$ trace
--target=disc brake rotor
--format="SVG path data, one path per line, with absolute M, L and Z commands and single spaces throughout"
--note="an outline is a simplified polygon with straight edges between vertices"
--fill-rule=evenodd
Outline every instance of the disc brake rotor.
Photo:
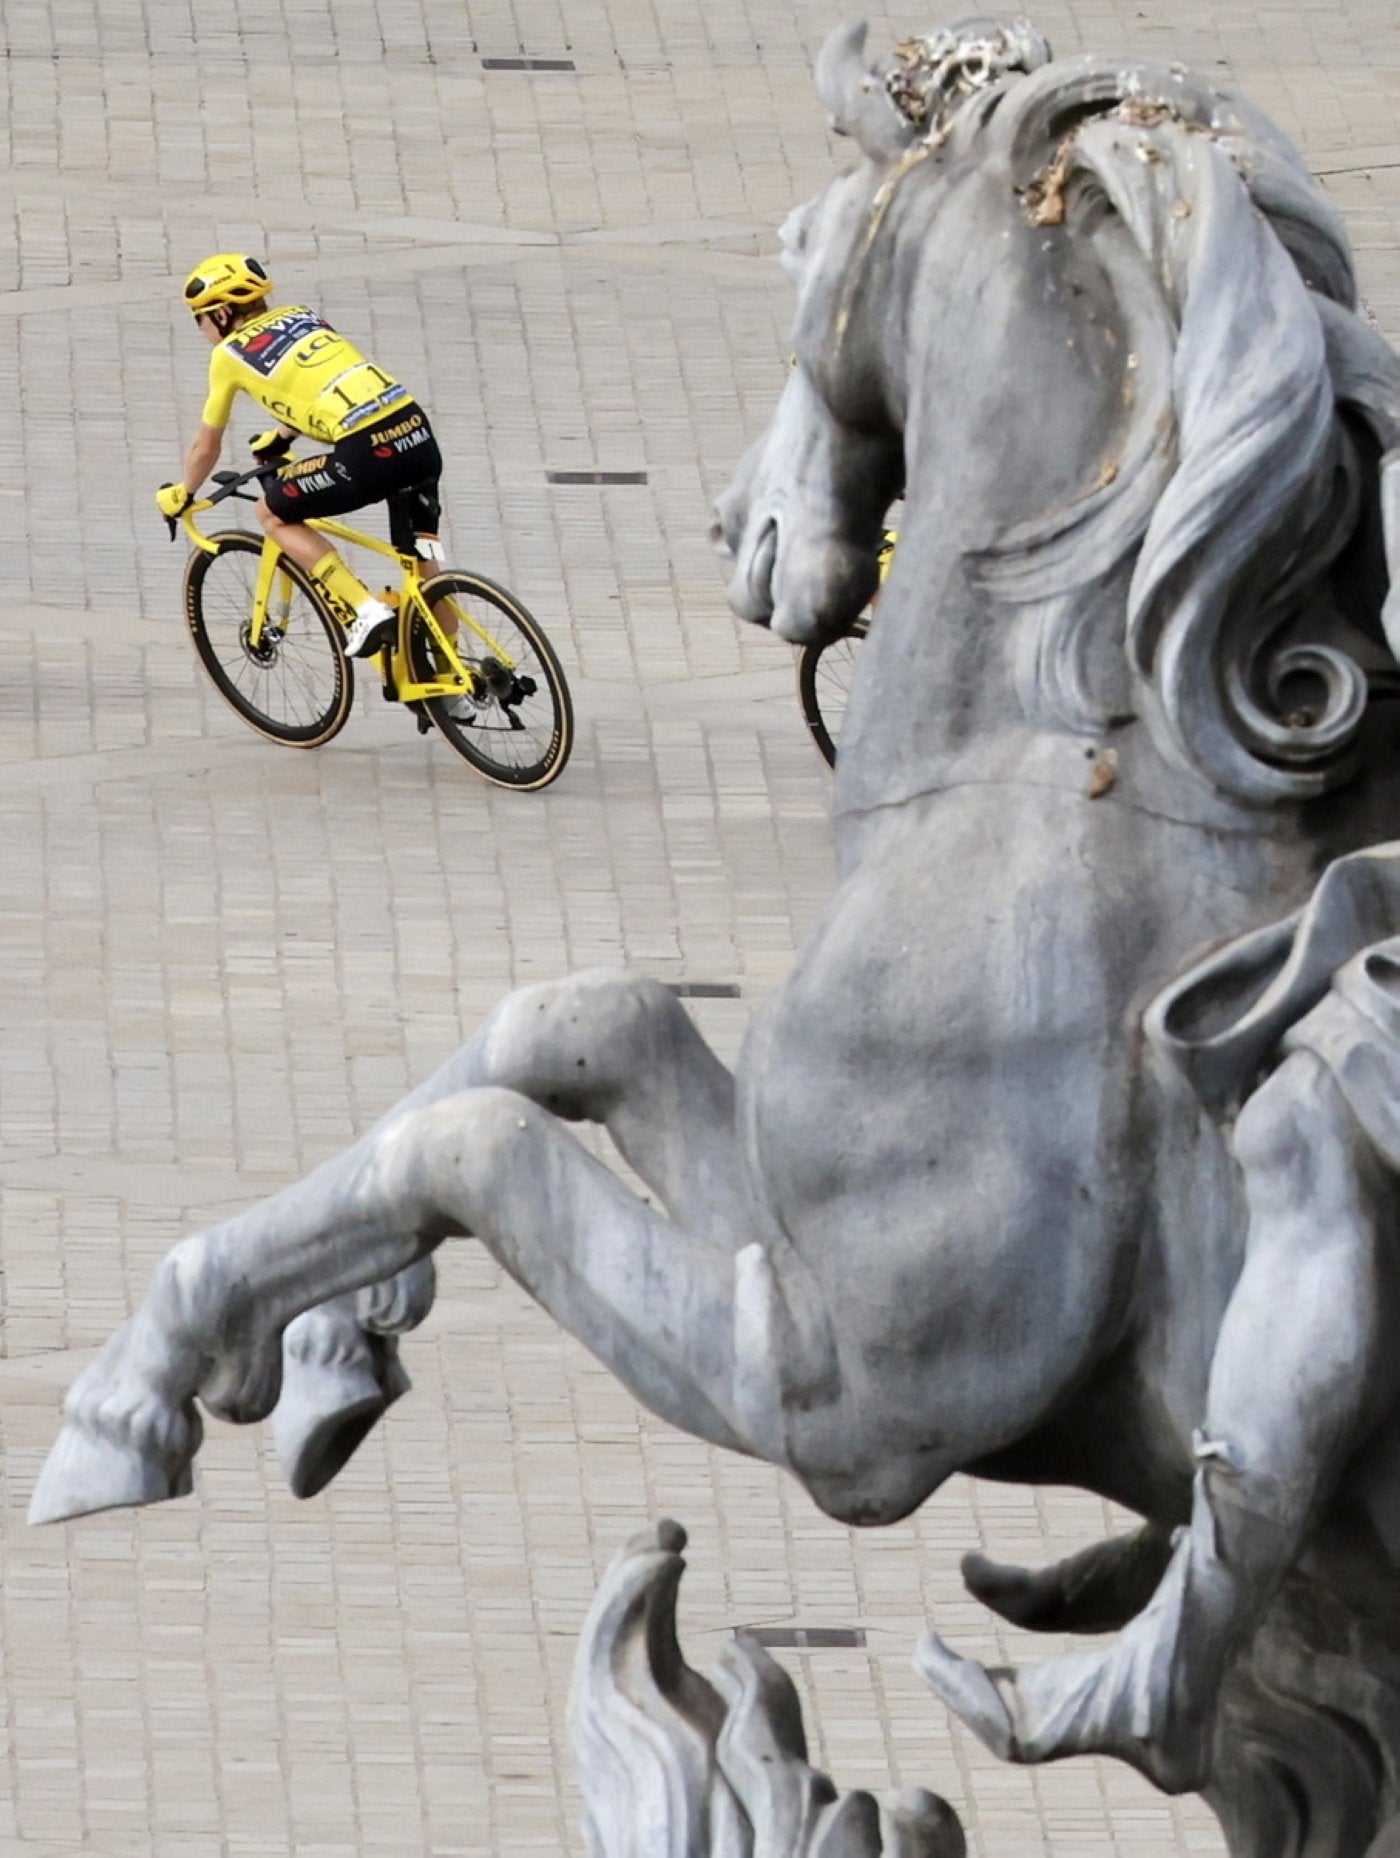
M 270 624 L 265 625 L 259 642 L 254 645 L 251 634 L 251 621 L 244 623 L 240 633 L 240 641 L 246 656 L 253 662 L 263 667 L 269 667 L 277 662 L 282 636 L 281 630 Z

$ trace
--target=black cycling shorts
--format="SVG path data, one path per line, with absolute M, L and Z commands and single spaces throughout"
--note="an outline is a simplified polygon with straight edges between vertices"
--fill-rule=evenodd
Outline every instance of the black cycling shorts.
M 337 442 L 332 449 L 283 467 L 264 494 L 271 513 L 287 523 L 343 515 L 382 500 L 388 504 L 391 541 L 401 553 L 414 554 L 416 535 L 437 536 L 441 514 L 438 487 L 443 462 L 426 414 L 411 401 L 372 425 L 353 432 Z

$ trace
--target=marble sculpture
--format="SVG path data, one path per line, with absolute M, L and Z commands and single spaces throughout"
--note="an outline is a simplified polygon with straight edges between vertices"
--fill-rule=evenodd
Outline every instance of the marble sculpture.
M 835 786 L 838 888 L 727 1070 L 664 985 L 593 971 L 508 996 L 452 1060 L 349 1150 L 271 1199 L 174 1247 L 139 1309 L 76 1383 L 31 1511 L 41 1521 L 185 1492 L 205 1408 L 240 1422 L 273 1414 L 295 1488 L 319 1488 L 404 1384 L 395 1338 L 427 1312 L 435 1248 L 470 1234 L 654 1411 L 705 1440 L 785 1466 L 832 1518 L 872 1526 L 907 1516 L 952 1474 L 1085 1486 L 1135 1510 L 1141 1528 L 1038 1572 L 968 1557 L 971 1591 L 1022 1626 L 1112 1636 L 1080 1653 L 987 1670 L 930 1633 L 916 1655 L 931 1688 L 1001 1756 L 1026 1764 L 1097 1752 L 1133 1763 L 1164 1790 L 1205 1790 L 1237 1855 L 1373 1858 L 1400 1836 L 1400 1226 L 1400 736 L 1390 698 L 1400 687 L 1400 361 L 1361 312 L 1341 221 L 1282 132 L 1238 95 L 1176 65 L 1053 57 L 1030 25 L 980 19 L 910 40 L 872 68 L 860 26 L 836 31 L 817 60 L 819 94 L 855 161 L 783 228 L 784 261 L 796 287 L 795 368 L 717 510 L 735 611 L 793 642 L 837 636 L 871 596 L 882 519 L 902 492 L 901 540 L 845 718 Z M 569 1133 L 571 1121 L 601 1123 L 659 1204 L 640 1198 Z

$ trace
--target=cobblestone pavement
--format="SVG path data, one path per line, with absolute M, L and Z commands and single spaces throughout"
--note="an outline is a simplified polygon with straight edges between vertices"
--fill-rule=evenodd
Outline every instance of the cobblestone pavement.
M 194 1500 L 33 1533 L 20 1520 L 65 1385 L 181 1231 L 289 1179 L 368 1124 L 512 983 L 619 958 L 665 978 L 738 983 L 742 998 L 696 1001 L 701 1026 L 732 1055 L 751 1002 L 774 986 L 830 884 L 826 776 L 799 726 L 786 648 L 731 621 L 705 536 L 708 503 L 779 387 L 789 292 L 771 257 L 775 224 L 832 171 L 808 68 L 836 0 L 225 0 L 0 0 L 8 55 L 0 67 L 0 383 L 7 411 L 0 505 L 0 1218 L 3 1264 L 0 1858 L 525 1854 L 579 1849 L 562 1718 L 575 1633 L 601 1566 L 642 1519 L 673 1513 L 693 1531 L 682 1624 L 702 1665 L 737 1622 L 865 1627 L 867 1646 L 788 1656 L 810 1701 L 818 1757 L 846 1785 L 931 1784 L 957 1801 L 982 1858 L 1221 1851 L 1202 1807 L 1164 1801 L 1115 1765 L 1004 1769 L 953 1728 L 908 1665 L 926 1620 L 981 1655 L 1024 1651 L 962 1594 L 956 1560 L 974 1542 L 1035 1563 L 1098 1536 L 1109 1520 L 1091 1498 L 955 1483 L 906 1525 L 861 1536 L 837 1528 L 768 1468 L 713 1454 L 647 1417 L 469 1246 L 442 1259 L 442 1302 L 407 1354 L 417 1387 L 327 1496 L 299 1506 L 281 1488 L 264 1430 L 212 1427 Z M 428 401 L 445 444 L 451 553 L 514 584 L 562 644 L 577 688 L 581 738 L 566 780 L 542 797 L 498 794 L 370 694 L 337 744 L 315 756 L 274 749 L 244 729 L 197 678 L 179 617 L 179 564 L 149 506 L 200 409 L 203 352 L 173 294 L 196 258 L 223 246 L 265 251 L 285 292 L 315 297 Z M 1351 220 L 1369 302 L 1400 333 L 1400 23 L 1391 0 L 1053 0 L 1035 13 L 1058 45 L 1174 55 L 1233 76 L 1301 140 Z M 548 487 L 547 469 L 644 470 L 642 486 Z M 521 55 L 572 62 L 572 70 L 487 69 Z M 877 36 L 929 22 L 876 12 Z

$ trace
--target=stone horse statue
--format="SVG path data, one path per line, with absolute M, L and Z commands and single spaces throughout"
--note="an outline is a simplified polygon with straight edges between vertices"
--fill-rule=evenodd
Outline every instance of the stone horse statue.
M 928 1682 L 995 1751 L 1027 1763 L 1098 1751 L 1133 1763 L 1165 1790 L 1205 1789 L 1239 1854 L 1339 1858 L 1380 1852 L 1400 1816 L 1400 1228 L 1400 751 L 1391 709 L 1400 629 L 1400 363 L 1360 315 L 1344 229 L 1280 132 L 1242 101 L 1176 67 L 1051 57 L 1029 26 L 977 20 L 905 44 L 885 71 L 866 67 L 863 27 L 836 33 L 818 59 L 818 90 L 859 159 L 783 229 L 796 294 L 795 363 L 770 424 L 718 506 L 736 612 L 796 642 L 838 635 L 873 591 L 883 515 L 903 491 L 902 537 L 846 715 L 836 786 L 839 886 L 729 1073 L 660 983 L 596 971 L 508 996 L 451 1062 L 350 1150 L 268 1201 L 175 1246 L 138 1311 L 76 1383 L 31 1511 L 39 1521 L 184 1491 L 204 1406 L 245 1422 L 274 1409 L 291 1335 L 302 1488 L 328 1476 L 399 1384 L 382 1335 L 422 1314 L 434 1248 L 470 1234 L 652 1409 L 697 1436 L 787 1467 L 831 1517 L 871 1526 L 906 1517 L 953 1473 L 1084 1486 L 1134 1509 L 1142 1529 L 1037 1573 L 969 1559 L 971 1589 L 1021 1625 L 1115 1635 L 1084 1653 L 988 1671 L 928 1637 L 918 1655 Z M 359 1349 L 364 1399 L 316 1427 L 316 1377 Z M 572 1120 L 602 1124 L 661 1205 L 642 1200 L 569 1134 Z

